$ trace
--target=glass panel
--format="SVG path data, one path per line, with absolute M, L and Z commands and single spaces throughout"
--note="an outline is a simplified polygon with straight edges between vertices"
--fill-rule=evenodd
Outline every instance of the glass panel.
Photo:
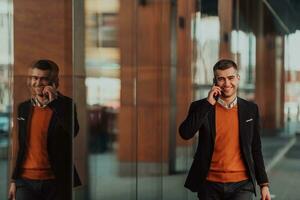
M 239 74 L 241 78 L 239 86 L 239 96 L 246 99 L 250 100 L 254 100 L 255 77 L 255 73 L 256 51 L 256 41 L 255 37 L 253 33 L 247 33 L 243 31 L 235 31 L 235 30 L 231 32 L 231 51 L 233 55 L 237 61 L 239 68 Z
M 218 16 L 210 16 L 205 13 L 198 11 L 195 16 L 193 25 L 195 30 L 193 33 L 195 53 L 193 59 L 193 82 L 195 87 L 194 94 L 194 99 L 200 99 L 206 97 L 209 90 L 212 84 L 213 80 L 213 74 L 212 67 L 219 58 L 220 30 L 220 21 Z
M 167 105 L 163 103 L 164 93 L 166 86 L 163 79 L 168 72 L 168 66 L 163 66 L 163 55 L 165 51 L 165 43 L 162 39 L 169 30 L 168 22 L 165 24 L 166 32 L 163 31 L 163 21 L 167 15 L 168 11 L 169 0 L 158 0 L 156 1 L 145 1 L 144 5 L 142 1 L 138 2 L 138 11 L 136 27 L 138 33 L 135 39 L 137 42 L 136 46 L 137 56 L 137 99 L 136 111 L 137 113 L 137 199 L 145 200 L 158 199 L 162 199 L 162 175 L 167 171 L 167 165 L 165 156 L 166 150 L 163 142 L 168 130 L 168 125 L 164 124 L 165 114 L 167 114 Z M 150 27 L 155 27 L 156 31 L 146 31 Z
M 136 152 L 135 148 L 136 136 L 135 115 L 136 110 L 134 105 L 125 103 L 128 98 L 121 97 L 121 81 L 126 83 L 132 86 L 135 82 L 135 65 L 128 66 L 125 70 L 121 71 L 120 64 L 119 22 L 124 21 L 119 18 L 120 0 L 87 0 L 85 3 L 85 60 L 84 62 L 86 74 L 85 84 L 86 88 L 87 117 L 88 159 L 88 185 L 89 197 L 91 200 L 104 199 L 126 199 L 131 200 L 136 198 Z M 125 96 L 132 98 L 134 93 L 129 94 L 127 89 Z M 129 77 L 123 76 L 129 68 Z M 127 79 L 121 80 L 121 77 L 125 77 Z
M 191 73 L 186 76 L 185 88 L 192 90 L 191 101 L 205 98 L 213 83 L 213 72 L 212 68 L 218 59 L 226 57 L 235 60 L 240 68 L 239 72 L 241 77 L 239 95 L 249 100 L 255 100 L 257 65 L 257 44 L 266 45 L 265 41 L 258 41 L 258 35 L 265 30 L 256 30 L 263 19 L 254 19 L 252 12 L 257 3 L 236 0 L 232 1 L 188 0 L 157 0 L 153 1 L 141 0 L 136 1 L 110 0 L 85 0 L 85 16 L 84 72 L 79 71 L 77 75 L 85 77 L 83 81 L 86 91 L 85 102 L 86 107 L 80 112 L 87 113 L 85 121 L 87 133 L 87 189 L 89 199 L 126 199 L 130 200 L 135 199 L 197 199 L 196 194 L 190 192 L 183 187 L 186 176 L 185 172 L 190 168 L 197 143 L 197 137 L 186 145 L 180 145 L 175 136 L 177 120 L 176 116 L 181 108 L 176 101 L 183 97 L 177 93 L 179 86 L 177 80 L 183 77 L 177 76 L 177 59 L 182 56 L 188 57 L 183 64 L 185 68 L 179 68 Z M 300 118 L 299 109 L 299 99 L 293 99 L 286 104 L 298 107 L 298 111 L 294 114 L 289 107 L 286 111 L 286 115 L 296 120 Z M 182 51 L 181 41 L 175 39 L 182 30 L 188 39 L 184 40 L 188 54 Z M 179 13 L 177 5 L 180 1 L 195 6 L 191 9 L 187 6 L 183 13 Z M 294 98 L 290 91 L 299 86 L 293 82 L 288 86 L 287 94 Z M 275 59 L 281 60 L 279 49 Z M 271 26 L 264 31 L 273 30 Z M 292 70 L 287 73 L 290 78 Z M 263 66 L 265 61 L 259 64 Z M 287 66 L 292 67 L 291 62 Z M 186 32 L 185 28 L 191 29 Z
M 285 36 L 285 51 L 284 49 L 285 55 L 285 81 L 286 79 L 285 88 L 285 108 L 284 112 L 285 116 L 284 118 L 286 123 L 285 131 L 286 129 L 286 135 L 292 135 L 296 132 L 300 132 L 300 93 L 300 58 L 298 54 L 298 49 L 300 42 L 300 31 L 296 31 L 295 33 L 292 33 Z
M 206 97 L 209 90 L 212 84 L 213 76 L 213 72 L 212 68 L 218 59 L 222 57 L 220 54 L 224 49 L 220 49 L 220 43 L 229 43 L 230 49 L 226 49 L 225 51 L 229 52 L 225 58 L 230 58 L 236 61 L 239 67 L 239 73 L 241 77 L 239 93 L 239 96 L 250 100 L 254 100 L 255 69 L 256 59 L 256 39 L 254 33 L 249 28 L 250 20 L 249 12 L 249 8 L 246 7 L 246 11 L 241 15 L 239 8 L 241 2 L 237 1 L 233 1 L 231 9 L 233 18 L 225 19 L 226 15 L 231 16 L 230 14 L 223 14 L 231 10 L 224 10 L 218 4 L 210 3 L 206 1 L 200 1 L 198 10 L 193 21 L 194 28 L 193 37 L 195 53 L 193 57 L 193 62 L 192 66 L 193 70 L 193 82 L 195 87 L 194 94 L 194 99 L 200 99 Z M 232 26 L 230 35 L 226 35 L 225 32 L 221 39 L 220 14 L 217 12 L 221 12 L 224 27 Z
M 8 162 L 9 160 L 8 155 L 9 139 L 9 135 L 11 131 L 11 114 L 12 102 L 11 98 L 12 92 L 11 88 L 12 82 L 12 41 L 13 37 L 12 30 L 12 1 L 8 0 L 0 0 L 0 42 L 1 46 L 0 51 L 0 173 L 0 198 L 3 199 L 7 197 L 8 175 Z

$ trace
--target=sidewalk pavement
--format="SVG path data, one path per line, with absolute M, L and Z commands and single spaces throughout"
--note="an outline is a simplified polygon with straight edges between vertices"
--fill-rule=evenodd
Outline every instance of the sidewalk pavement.
M 102 176 L 97 170 L 105 171 L 105 169 L 112 171 L 112 166 L 117 167 L 117 160 L 114 155 L 106 155 L 103 154 L 99 155 L 94 155 L 92 160 L 90 159 L 92 165 L 89 173 L 93 174 L 90 184 L 96 186 L 90 188 L 90 199 L 93 200 L 102 199 L 117 200 L 121 197 L 128 200 L 138 198 L 136 199 L 151 200 L 155 199 L 172 200 L 180 200 L 184 199 L 189 200 L 197 200 L 196 194 L 193 194 L 183 187 L 183 185 L 187 174 L 168 175 L 160 177 L 153 176 L 147 177 L 121 177 L 110 175 Z M 282 188 L 287 187 L 284 185 L 281 186 L 281 180 L 290 179 L 294 179 L 295 176 L 286 177 L 286 171 L 282 171 L 280 165 L 280 176 L 275 176 L 279 170 L 277 166 L 282 164 L 280 160 L 285 159 L 285 155 L 292 147 L 296 141 L 296 137 L 271 136 L 269 137 L 262 137 L 262 149 L 268 174 L 271 180 L 271 193 L 277 196 L 276 200 L 280 200 L 279 194 L 280 194 Z M 7 186 L 4 178 L 2 176 L 0 183 L 0 199 L 6 195 L 4 194 Z M 3 160 L 0 164 L 1 172 L 6 171 L 7 169 L 7 161 Z M 118 192 L 113 192 L 112 185 L 114 185 L 114 188 L 118 188 Z M 187 151 L 183 151 L 185 159 Z M 288 169 L 285 165 L 283 170 Z M 285 198 L 281 200 L 287 200 L 290 198 Z M 187 163 L 183 159 L 182 163 Z M 285 162 L 284 164 L 286 165 L 289 163 Z M 294 162 L 290 164 L 294 166 Z M 190 165 L 184 166 L 188 168 Z M 298 200 L 293 198 L 290 200 Z M 3 173 L 4 176 L 7 173 Z
M 282 165 L 283 161 L 286 165 L 291 166 L 295 165 L 295 161 L 291 162 L 286 160 L 286 155 L 290 153 L 297 143 L 299 143 L 299 137 L 297 142 L 297 136 L 271 136 L 269 137 L 262 137 L 262 149 L 264 157 L 265 164 L 269 179 L 270 183 L 270 189 L 272 200 L 295 200 L 300 199 L 297 195 L 290 193 L 286 196 L 286 187 L 291 187 L 288 185 L 292 185 L 290 181 L 294 182 L 295 176 L 289 177 L 287 169 L 287 167 Z M 260 193 L 255 199 L 260 200 Z M 289 179 L 289 181 L 284 181 L 285 179 Z M 300 159 L 296 162 L 300 163 Z M 300 173 L 297 173 L 299 177 Z
M 91 185 L 97 185 L 97 187 L 91 187 L 91 200 L 104 199 L 115 200 L 121 199 L 136 199 L 134 198 L 145 200 L 161 199 L 166 200 L 198 200 L 196 194 L 189 191 L 183 187 L 184 182 L 186 178 L 186 173 L 179 173 L 179 174 L 159 176 L 133 177 L 103 176 L 91 179 Z M 271 169 L 282 159 L 287 151 L 292 147 L 295 142 L 294 137 L 271 136 L 269 137 L 262 137 L 262 149 L 268 174 L 269 174 Z M 185 155 L 190 154 L 194 151 L 190 148 L 188 149 L 183 149 L 176 153 L 179 153 L 177 160 L 181 170 L 185 169 L 185 170 L 189 169 L 192 160 L 193 159 Z M 118 192 L 111 193 L 111 186 L 114 185 L 114 188 L 118 188 Z M 91 160 L 103 159 L 103 155 L 94 157 Z M 97 164 L 98 168 L 106 168 L 98 164 L 102 163 L 108 163 L 99 161 Z M 280 191 L 276 191 L 277 194 Z M 286 198 L 281 200 L 287 200 Z
M 294 136 L 283 136 L 277 135 L 279 136 L 265 136 L 261 138 L 262 142 L 262 150 L 264 158 L 266 168 L 267 172 L 271 170 L 283 157 L 288 151 L 296 142 L 296 137 Z

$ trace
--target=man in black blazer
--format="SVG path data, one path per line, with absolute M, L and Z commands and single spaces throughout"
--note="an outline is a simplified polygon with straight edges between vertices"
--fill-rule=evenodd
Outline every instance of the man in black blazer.
M 18 142 L 19 146 L 16 163 L 13 169 L 12 180 L 9 191 L 9 199 L 26 200 L 72 200 L 72 185 L 77 186 L 81 184 L 77 173 L 72 163 L 72 143 L 73 137 L 77 135 L 79 128 L 77 119 L 75 106 L 72 99 L 63 95 L 57 91 L 59 81 L 58 77 L 59 69 L 56 63 L 50 60 L 39 60 L 31 67 L 30 75 L 28 78 L 28 83 L 32 97 L 18 106 L 17 120 L 18 130 Z
M 187 140 L 192 138 L 199 131 L 198 144 L 192 165 L 185 183 L 185 187 L 198 194 L 199 199 L 204 200 L 248 200 L 253 199 L 253 193 L 255 193 L 256 182 L 260 187 L 262 200 L 270 200 L 269 183 L 264 164 L 261 148 L 259 117 L 258 105 L 237 97 L 237 91 L 240 77 L 238 74 L 237 66 L 233 61 L 224 59 L 217 62 L 214 67 L 214 84 L 208 94 L 208 98 L 193 102 L 190 107 L 187 118 L 182 123 L 179 128 L 179 132 L 182 138 Z

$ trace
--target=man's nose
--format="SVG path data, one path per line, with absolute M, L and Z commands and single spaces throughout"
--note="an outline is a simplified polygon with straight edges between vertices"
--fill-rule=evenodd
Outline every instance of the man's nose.
M 230 80 L 229 79 L 225 79 L 225 85 L 228 86 L 230 85 Z

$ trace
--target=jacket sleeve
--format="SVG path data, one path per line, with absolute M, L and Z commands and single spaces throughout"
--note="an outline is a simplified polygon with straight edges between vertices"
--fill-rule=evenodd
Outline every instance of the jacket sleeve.
M 24 154 L 24 148 L 26 141 L 27 138 L 25 133 L 26 129 L 26 126 L 28 122 L 28 117 L 30 106 L 30 102 L 23 102 L 17 106 L 17 117 L 16 122 L 12 128 L 12 132 L 13 134 L 17 134 L 15 138 L 12 141 L 12 146 L 15 146 L 14 148 L 12 147 L 12 167 L 11 182 L 14 182 L 18 177 L 19 171 L 20 173 L 20 168 L 19 163 L 21 162 L 22 156 L 20 156 Z M 24 114 L 27 113 L 26 115 Z
M 259 111 L 257 105 L 255 105 L 255 118 L 254 129 L 252 145 L 252 153 L 254 164 L 255 174 L 257 182 L 259 185 L 263 183 L 269 183 L 265 168 L 262 152 L 261 147 L 260 128 L 260 124 Z
M 179 132 L 181 137 L 186 140 L 191 139 L 201 127 L 209 112 L 213 111 L 214 107 L 215 106 L 211 105 L 206 99 L 199 102 L 193 102 L 190 106 L 188 114 L 186 118 L 181 124 L 179 128 Z
M 68 134 L 73 134 L 74 137 L 78 134 L 79 130 L 79 126 L 77 116 L 76 105 L 72 103 L 74 102 L 72 100 L 68 100 L 68 102 L 64 102 L 66 101 L 61 98 L 65 98 L 63 97 L 59 97 L 59 98 L 53 101 L 49 104 L 49 106 L 53 111 L 55 115 L 57 118 L 58 122 Z
M 16 165 L 18 158 L 19 144 L 21 140 L 21 138 L 19 132 L 19 124 L 18 120 L 15 121 L 17 122 L 16 124 L 13 128 L 16 135 L 17 134 L 18 141 L 16 141 L 16 139 L 12 141 L 14 147 L 15 144 L 18 147 L 14 149 L 12 149 L 13 153 L 13 158 L 14 158 L 12 164 L 12 171 L 11 178 L 10 182 L 15 182 L 15 181 L 17 178 L 17 169 Z M 17 119 L 20 115 L 21 105 L 19 104 L 17 107 Z M 18 152 L 14 152 L 16 150 Z M 15 127 L 17 126 L 18 128 Z M 15 156 L 15 159 L 14 157 Z

